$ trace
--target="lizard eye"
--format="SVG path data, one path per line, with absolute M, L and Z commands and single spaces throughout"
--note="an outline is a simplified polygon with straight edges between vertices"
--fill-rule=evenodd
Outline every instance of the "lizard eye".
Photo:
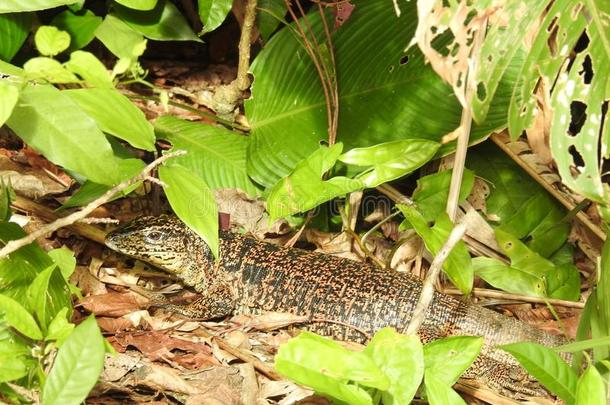
M 157 231 L 150 231 L 146 236 L 146 240 L 150 243 L 156 243 L 160 241 L 162 237 L 163 236 L 161 232 Z

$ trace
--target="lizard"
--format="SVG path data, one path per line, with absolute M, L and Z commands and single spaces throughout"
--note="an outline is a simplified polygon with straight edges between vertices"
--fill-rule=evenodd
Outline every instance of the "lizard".
M 422 282 L 412 274 L 380 269 L 368 264 L 325 254 L 280 246 L 228 231 L 220 231 L 219 260 L 215 259 L 210 249 L 201 237 L 176 217 L 164 215 L 156 217 L 140 217 L 108 233 L 105 244 L 113 250 L 153 265 L 174 276 L 201 295 L 189 305 L 163 304 L 163 308 L 186 317 L 206 320 L 224 317 L 234 313 L 285 312 L 308 318 L 305 329 L 336 339 L 365 343 L 374 332 L 386 326 L 394 327 L 399 333 L 406 330 L 422 288 Z M 567 343 L 565 338 L 547 333 L 514 319 L 482 307 L 436 291 L 418 333 L 423 343 L 449 336 L 484 336 L 484 343 L 480 354 L 463 376 L 493 388 L 513 398 L 546 395 L 544 389 L 532 379 L 511 355 L 494 346 L 524 341 L 532 341 L 551 347 Z

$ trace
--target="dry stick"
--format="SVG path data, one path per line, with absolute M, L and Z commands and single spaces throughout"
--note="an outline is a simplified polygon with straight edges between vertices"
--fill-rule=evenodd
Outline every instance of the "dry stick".
M 230 344 L 225 340 L 208 332 L 201 327 L 196 332 L 206 338 L 209 338 L 216 342 L 221 349 L 245 362 L 252 364 L 254 368 L 272 380 L 278 381 L 283 379 L 274 369 L 273 367 L 263 362 L 254 356 Z
M 412 318 L 406 331 L 407 336 L 416 334 L 420 326 L 423 322 L 427 310 L 432 301 L 435 290 L 434 286 L 436 283 L 442 266 L 455 245 L 461 240 L 466 230 L 466 226 L 461 223 L 455 226 L 449 235 L 449 237 L 432 262 L 427 276 L 423 284 L 418 302 L 413 312 Z
M 492 298 L 510 300 L 523 302 L 548 304 L 572 308 L 583 309 L 585 304 L 581 302 L 570 301 L 558 299 L 539 297 L 528 296 L 481 288 L 473 288 L 472 294 L 476 297 Z M 442 292 L 446 294 L 455 295 L 464 295 L 460 290 L 453 288 L 445 288 Z
M 476 62 L 479 56 L 479 51 L 485 35 L 485 29 L 487 25 L 487 18 L 485 18 L 475 36 L 470 60 L 471 64 L 468 70 L 466 79 L 465 92 L 466 106 L 463 107 L 460 125 L 461 130 L 458 137 L 457 148 L 455 155 L 449 192 L 446 210 L 452 222 L 456 220 L 459 202 L 459 194 L 462 181 L 472 122 L 472 109 L 471 105 L 474 91 L 473 88 L 474 79 L 476 74 Z
M 148 178 L 151 171 L 160 164 L 169 159 L 178 156 L 184 155 L 186 151 L 177 151 L 163 155 L 148 165 L 136 176 L 126 181 L 121 183 L 109 190 L 100 197 L 90 203 L 82 209 L 71 214 L 65 217 L 60 218 L 51 223 L 46 225 L 26 236 L 22 238 L 8 242 L 0 251 L 0 258 L 5 257 L 16 250 L 33 242 L 38 238 L 66 226 L 71 225 L 84 218 L 100 206 L 109 201 L 118 193 L 124 190 L 136 182 L 144 180 Z

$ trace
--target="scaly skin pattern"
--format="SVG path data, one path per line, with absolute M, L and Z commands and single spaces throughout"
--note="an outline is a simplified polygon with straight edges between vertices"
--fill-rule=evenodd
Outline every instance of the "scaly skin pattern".
M 422 285 L 420 281 L 408 274 L 381 270 L 369 265 L 328 255 L 277 246 L 233 233 L 221 232 L 220 260 L 216 263 L 203 240 L 176 218 L 167 216 L 155 217 L 141 217 L 129 224 L 110 233 L 107 238 L 107 245 L 112 249 L 152 264 L 174 275 L 201 294 L 201 298 L 188 306 L 163 305 L 169 309 L 191 318 L 212 319 L 228 315 L 235 312 L 256 313 L 263 311 L 285 312 L 308 317 L 311 321 L 304 325 L 309 330 L 337 339 L 365 342 L 379 329 L 390 325 L 403 333 L 410 322 L 412 312 L 419 298 Z M 563 338 L 545 333 L 535 328 L 482 307 L 466 303 L 448 295 L 436 292 L 419 332 L 423 343 L 447 336 L 467 335 L 484 337 L 485 341 L 481 354 L 465 375 L 499 390 L 505 394 L 537 395 L 543 393 L 537 384 L 528 380 L 527 374 L 510 355 L 493 346 L 524 341 L 536 342 L 550 347 L 566 343 Z

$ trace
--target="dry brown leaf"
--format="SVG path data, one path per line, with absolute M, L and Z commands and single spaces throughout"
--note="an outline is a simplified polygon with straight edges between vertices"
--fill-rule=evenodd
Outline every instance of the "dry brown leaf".
M 290 229 L 286 221 L 282 220 L 277 220 L 269 225 L 269 217 L 265 209 L 265 204 L 263 200 L 256 198 L 252 198 L 242 191 L 234 189 L 216 189 L 214 192 L 219 211 L 223 213 L 229 214 L 232 227 L 253 235 L 260 239 L 264 238 L 266 234 L 286 234 Z
M 134 375 L 137 384 L 147 386 L 155 390 L 163 392 L 168 391 L 192 395 L 199 394 L 201 391 L 183 379 L 175 369 L 150 363 L 135 370 Z
M 104 364 L 104 368 L 101 376 L 101 380 L 111 382 L 119 380 L 136 367 L 140 363 L 141 355 L 133 350 L 128 353 L 118 353 L 114 356 L 110 355 L 106 355 Z
M 149 331 L 145 333 L 139 332 L 116 335 L 110 338 L 109 341 L 117 351 L 124 352 L 130 346 L 136 348 L 152 361 L 170 361 L 179 364 L 183 367 L 190 369 L 196 369 L 219 364 L 212 356 L 212 351 L 208 345 L 202 343 L 198 343 L 173 337 L 167 334 L 156 331 Z M 171 352 L 177 348 L 180 352 Z
M 147 300 L 139 295 L 130 292 L 124 293 L 119 293 L 112 292 L 104 294 L 84 297 L 78 304 L 91 312 L 99 316 L 119 317 L 141 309 L 147 301 Z
M 120 318 L 97 316 L 96 320 L 101 330 L 105 332 L 114 334 L 131 329 L 135 326 L 133 324 L 130 319 L 124 318 Z

